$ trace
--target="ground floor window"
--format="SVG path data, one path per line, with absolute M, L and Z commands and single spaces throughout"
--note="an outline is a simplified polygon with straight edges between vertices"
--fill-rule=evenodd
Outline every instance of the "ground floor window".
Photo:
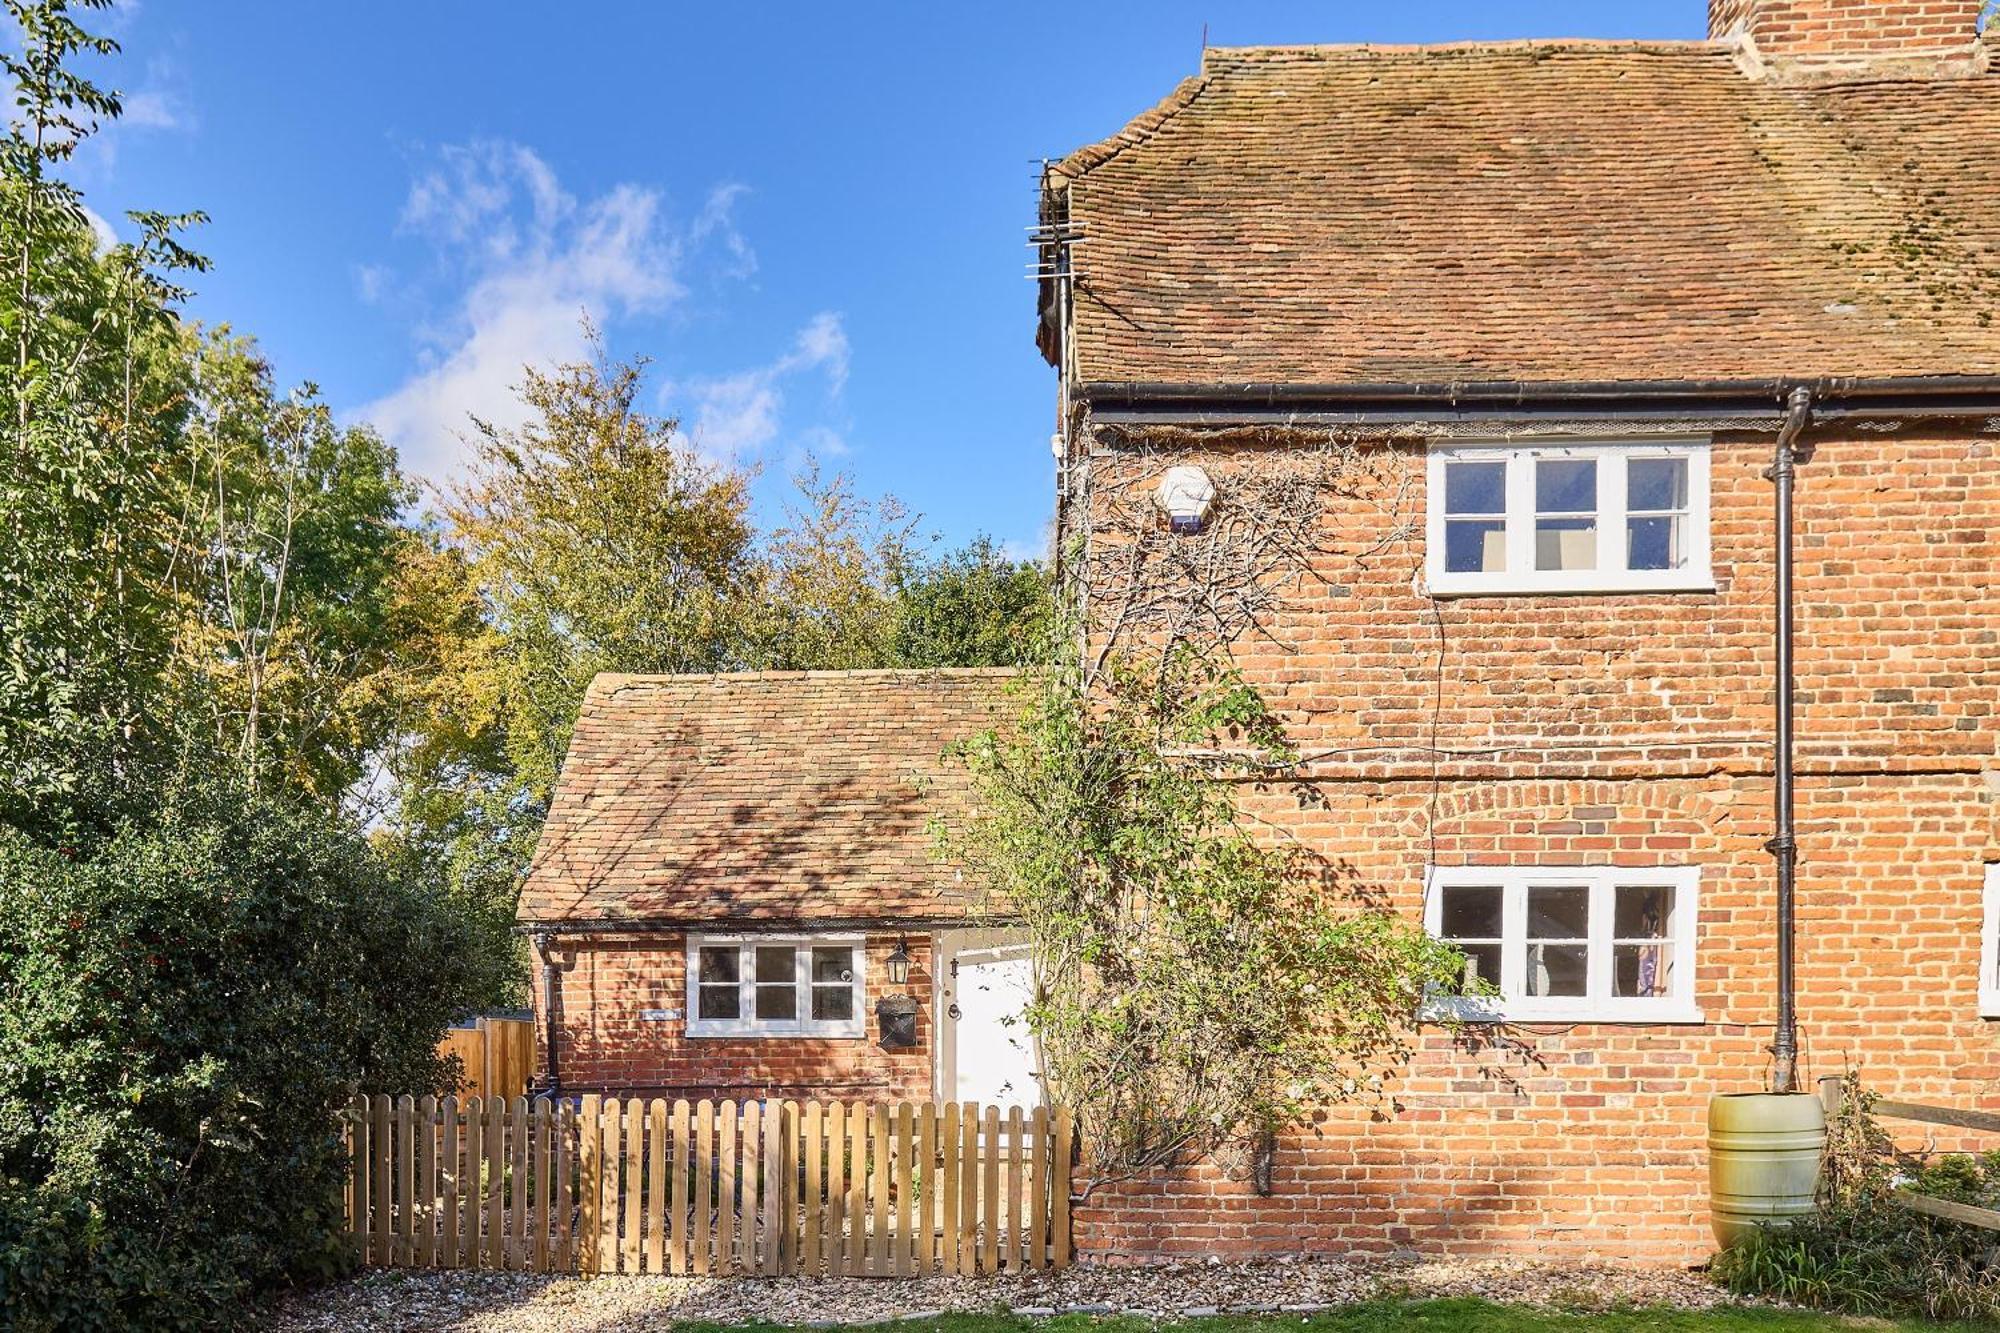
M 790 1036 L 857 1037 L 864 1035 L 863 996 L 864 940 L 844 937 L 739 937 L 689 936 L 687 954 L 689 998 L 688 1036 Z
M 1467 959 L 1464 983 L 1433 999 L 1433 1009 L 1475 1019 L 1534 1021 L 1699 1022 L 1693 990 L 1698 870 L 1692 867 L 1613 868 L 1607 867 L 1506 866 L 1433 868 L 1429 876 L 1425 923 L 1433 935 L 1456 944 Z

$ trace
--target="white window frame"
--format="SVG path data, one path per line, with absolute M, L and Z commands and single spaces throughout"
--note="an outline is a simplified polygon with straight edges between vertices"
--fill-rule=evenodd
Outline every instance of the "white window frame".
M 688 935 L 686 942 L 686 980 L 687 1002 L 684 1035 L 693 1038 L 718 1037 L 786 1037 L 859 1038 L 866 1035 L 866 938 L 855 935 Z M 812 948 L 847 947 L 853 951 L 852 1018 L 844 1020 L 815 1020 L 810 1017 Z M 781 946 L 795 949 L 795 1018 L 790 1020 L 760 1020 L 755 1017 L 755 948 Z M 702 1020 L 699 1016 L 700 952 L 703 948 L 735 947 L 738 951 L 739 1018 Z
M 1430 1015 L 1488 1022 L 1698 1023 L 1705 1021 L 1694 994 L 1700 870 L 1695 866 L 1643 867 L 1514 865 L 1500 866 L 1434 867 L 1429 871 L 1425 907 L 1425 929 L 1435 938 L 1441 937 L 1444 888 L 1498 886 L 1502 891 L 1501 974 L 1498 997 L 1430 996 L 1425 1005 Z M 1587 995 L 1578 997 L 1535 997 L 1525 994 L 1527 891 L 1530 886 L 1587 886 L 1591 892 L 1587 940 L 1588 964 Z M 1675 891 L 1674 915 L 1669 935 L 1674 955 L 1669 994 L 1661 996 L 1612 996 L 1614 890 L 1621 886 L 1671 886 Z
M 1979 1012 L 1982 1017 L 2000 1018 L 2000 974 L 2000 941 L 2000 864 L 1988 864 L 1985 868 L 1978 996 Z
M 1560 443 L 1493 443 L 1432 445 L 1427 462 L 1427 575 L 1430 593 L 1439 596 L 1592 592 L 1713 591 L 1710 528 L 1711 443 L 1707 438 Z M 1589 570 L 1535 570 L 1535 463 L 1545 459 L 1592 459 L 1597 461 L 1597 567 Z M 1673 458 L 1688 460 L 1685 561 L 1681 568 L 1665 570 L 1627 569 L 1627 466 L 1632 459 Z M 1465 461 L 1505 462 L 1505 570 L 1495 572 L 1446 570 L 1445 465 Z

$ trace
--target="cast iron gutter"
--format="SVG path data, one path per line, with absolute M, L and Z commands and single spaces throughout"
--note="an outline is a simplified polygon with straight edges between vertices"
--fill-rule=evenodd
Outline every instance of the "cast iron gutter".
M 1535 381 L 1506 380 L 1321 383 L 1264 383 L 1084 382 L 1073 390 L 1099 419 L 1214 422 L 1321 416 L 1363 419 L 1415 419 L 1424 417 L 1645 416 L 1679 417 L 1777 415 L 1794 389 L 1811 391 L 1817 418 L 2000 415 L 2000 375 L 1925 375 L 1897 377 L 1777 377 L 1738 379 L 1690 379 Z

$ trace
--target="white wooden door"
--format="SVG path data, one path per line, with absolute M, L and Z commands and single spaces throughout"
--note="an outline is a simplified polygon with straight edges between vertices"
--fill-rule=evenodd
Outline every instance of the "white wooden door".
M 1032 998 L 1033 974 L 1029 946 L 1021 940 L 995 940 L 990 934 L 969 932 L 959 937 L 943 936 L 948 952 L 940 972 L 940 1007 L 946 1046 L 940 1082 L 953 1100 L 1031 1107 L 1043 1101 L 1035 1043 L 1024 1013 Z

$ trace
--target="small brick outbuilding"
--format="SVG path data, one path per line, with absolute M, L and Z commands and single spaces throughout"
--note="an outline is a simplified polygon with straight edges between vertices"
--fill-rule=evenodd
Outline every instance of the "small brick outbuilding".
M 536 945 L 538 1068 L 543 1087 L 626 1096 L 929 1099 L 933 1094 L 999 1103 L 1039 1099 L 1023 1025 L 1005 1023 L 1026 999 L 1027 951 L 1000 921 L 973 916 L 959 875 L 937 856 L 932 820 L 962 813 L 972 790 L 964 767 L 945 758 L 948 747 L 999 722 L 1011 671 L 970 669 L 669 676 L 601 675 L 589 687 L 517 915 Z

